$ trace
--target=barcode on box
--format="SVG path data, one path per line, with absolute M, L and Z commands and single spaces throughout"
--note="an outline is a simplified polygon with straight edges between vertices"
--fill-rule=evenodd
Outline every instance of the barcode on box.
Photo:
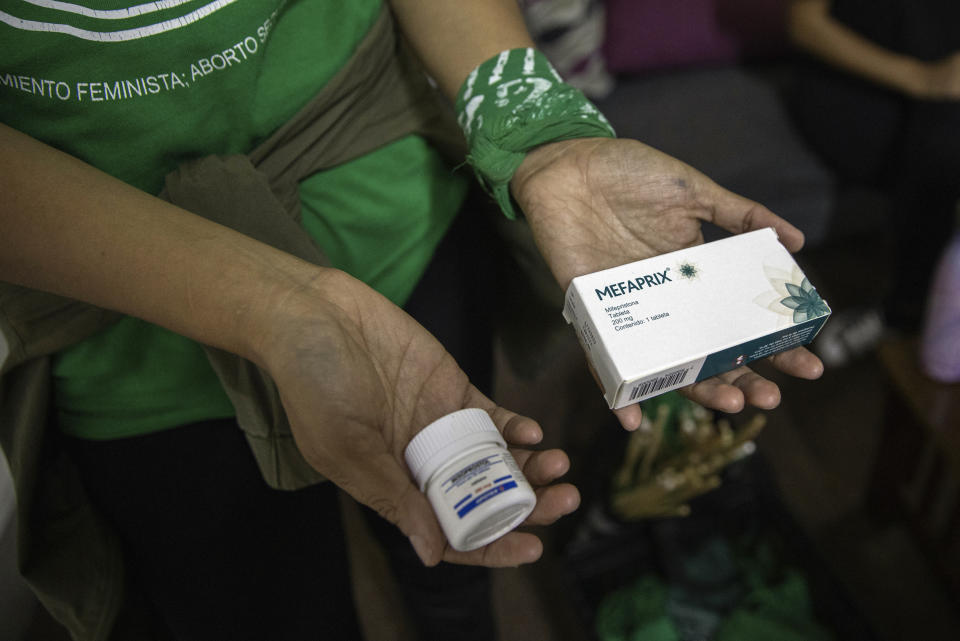
M 681 386 L 692 368 L 685 368 L 639 382 L 630 393 L 630 401 L 642 400 L 642 398 L 672 388 Z

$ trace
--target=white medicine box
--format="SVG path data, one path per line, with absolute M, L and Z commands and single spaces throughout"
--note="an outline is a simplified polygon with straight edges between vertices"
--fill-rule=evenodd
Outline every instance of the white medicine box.
M 602 386 L 607 405 L 616 409 L 704 379 L 813 340 L 832 312 L 778 238 L 772 227 L 731 237 L 574 278 L 567 290 L 563 316 L 572 325 Z

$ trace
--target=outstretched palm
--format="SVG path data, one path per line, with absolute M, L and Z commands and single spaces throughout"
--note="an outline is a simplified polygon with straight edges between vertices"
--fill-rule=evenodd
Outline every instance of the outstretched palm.
M 803 246 L 803 233 L 764 207 L 721 188 L 704 175 L 680 161 L 634 140 L 578 139 L 543 146 L 529 154 L 513 179 L 512 192 L 528 218 L 537 246 L 563 289 L 576 276 L 702 243 L 701 223 L 706 220 L 735 233 L 773 226 L 785 246 L 795 252 Z M 779 404 L 779 389 L 772 383 L 744 367 L 686 388 L 686 393 L 694 400 L 706 406 L 725 411 L 739 411 L 745 402 L 767 409 Z M 790 375 L 815 379 L 822 371 L 822 363 L 806 349 L 799 348 L 773 357 L 773 364 Z M 639 425 L 639 410 L 633 405 L 617 412 L 625 427 L 633 428 Z
M 443 415 L 469 406 L 485 409 L 511 444 L 523 447 L 537 443 L 542 435 L 537 423 L 499 407 L 478 391 L 438 341 L 408 315 L 364 284 L 333 269 L 311 285 L 311 295 L 290 297 L 278 317 L 290 319 L 272 329 L 267 367 L 278 384 L 297 444 L 307 461 L 337 485 L 399 527 L 407 535 L 426 564 L 442 560 L 489 565 L 513 565 L 534 560 L 540 553 L 540 542 L 531 534 L 513 533 L 481 549 L 464 554 L 449 549 L 427 500 L 412 482 L 402 455 L 407 442 L 424 426 Z M 513 453 L 533 486 L 538 488 L 538 504 L 528 523 L 545 524 L 576 508 L 578 492 L 567 484 L 550 485 L 568 469 L 567 456 L 556 449 L 537 453 L 519 448 Z

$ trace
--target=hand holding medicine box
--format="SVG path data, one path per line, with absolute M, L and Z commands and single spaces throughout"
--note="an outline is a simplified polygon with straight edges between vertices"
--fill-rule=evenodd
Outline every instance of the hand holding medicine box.
M 607 402 L 613 410 L 716 375 L 764 357 L 812 342 L 832 312 L 770 227 L 574 278 L 567 290 L 563 314 L 568 323 L 572 324 L 600 381 Z

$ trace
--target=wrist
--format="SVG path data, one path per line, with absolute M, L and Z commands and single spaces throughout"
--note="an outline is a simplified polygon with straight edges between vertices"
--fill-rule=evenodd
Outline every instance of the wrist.
M 258 286 L 248 288 L 244 295 L 246 302 L 236 303 L 233 321 L 230 325 L 232 347 L 226 348 L 269 370 L 271 363 L 277 356 L 282 338 L 295 331 L 292 326 L 319 322 L 325 316 L 329 316 L 333 306 L 331 293 L 336 287 L 331 283 L 342 273 L 337 270 L 318 266 L 284 255 L 288 259 L 260 279 Z
M 922 99 L 928 97 L 931 92 L 932 76 L 930 65 L 916 59 L 907 57 L 899 57 L 889 68 L 891 72 L 890 84 L 896 89 L 902 93 L 913 98 Z
M 541 172 L 552 166 L 562 158 L 570 154 L 583 152 L 588 153 L 590 149 L 606 139 L 602 138 L 578 138 L 576 139 L 549 142 L 529 150 L 518 167 L 509 183 L 510 191 L 517 203 L 521 205 L 527 215 L 532 214 L 528 210 L 527 204 L 535 199 L 537 179 Z
M 565 83 L 543 54 L 532 48 L 506 50 L 475 68 L 461 87 L 456 104 L 459 122 L 469 145 L 467 161 L 474 169 L 480 183 L 494 198 L 508 219 L 516 216 L 510 197 L 510 182 L 530 151 L 551 142 L 592 137 L 614 137 L 614 130 L 596 107 L 577 89 Z

